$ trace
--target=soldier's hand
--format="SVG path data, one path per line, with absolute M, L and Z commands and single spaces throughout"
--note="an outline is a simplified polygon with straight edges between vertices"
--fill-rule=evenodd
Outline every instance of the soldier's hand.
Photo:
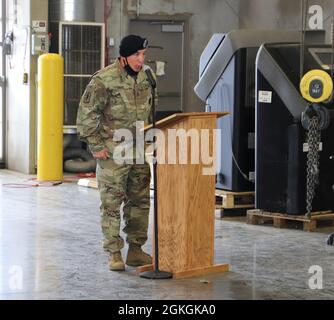
M 109 149 L 105 148 L 104 149 L 100 151 L 93 154 L 94 158 L 100 160 L 108 160 L 106 159 L 110 158 L 109 151 Z

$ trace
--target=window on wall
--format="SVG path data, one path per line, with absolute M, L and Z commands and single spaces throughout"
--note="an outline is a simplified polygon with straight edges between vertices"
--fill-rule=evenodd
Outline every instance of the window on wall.
M 70 22 L 60 22 L 59 33 L 59 52 L 64 58 L 64 72 L 65 92 L 64 103 L 65 107 L 64 111 L 64 123 L 65 127 L 72 127 L 76 125 L 77 110 L 79 105 L 80 99 L 92 75 L 97 71 L 103 68 L 105 59 L 104 56 L 105 41 L 104 30 L 104 24 L 100 23 Z

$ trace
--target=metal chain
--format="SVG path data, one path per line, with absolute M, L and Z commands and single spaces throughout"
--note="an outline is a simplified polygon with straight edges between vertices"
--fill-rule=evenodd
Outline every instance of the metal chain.
M 319 128 L 319 121 L 318 117 L 312 117 L 309 121 L 309 130 L 307 136 L 307 141 L 309 149 L 307 155 L 307 195 L 306 199 L 307 207 L 306 206 L 307 212 L 307 217 L 311 218 L 312 207 L 312 203 L 315 195 L 315 189 L 319 182 L 319 160 L 320 156 L 319 151 L 319 145 L 321 141 L 321 132 Z

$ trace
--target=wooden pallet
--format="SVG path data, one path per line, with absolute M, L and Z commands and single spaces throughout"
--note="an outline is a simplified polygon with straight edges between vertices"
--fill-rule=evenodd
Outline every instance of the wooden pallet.
M 84 187 L 96 189 L 98 189 L 98 186 L 96 178 L 84 178 L 86 179 L 81 179 L 78 181 L 78 185 Z
M 215 193 L 216 197 L 216 210 L 220 210 L 220 217 L 241 215 L 246 216 L 246 209 L 250 209 L 256 207 L 254 206 L 255 196 L 255 192 L 234 192 L 223 190 L 216 189 Z
M 316 230 L 318 226 L 318 222 L 322 220 L 327 220 L 331 221 L 331 222 L 334 227 L 334 214 L 332 211 L 328 211 L 316 212 L 312 213 L 311 218 L 308 218 L 304 215 L 291 215 L 276 213 L 267 212 L 262 210 L 257 209 L 255 210 L 247 210 L 247 223 L 255 225 L 263 224 L 267 221 L 272 222 L 272 225 L 277 228 L 285 228 L 288 221 L 302 222 L 303 226 L 303 230 L 308 232 L 312 232 Z

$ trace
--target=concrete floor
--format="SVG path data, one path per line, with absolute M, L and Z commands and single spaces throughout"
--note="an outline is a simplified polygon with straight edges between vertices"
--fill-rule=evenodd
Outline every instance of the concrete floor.
M 216 220 L 215 238 L 216 263 L 230 263 L 231 272 L 181 280 L 168 280 L 152 281 L 139 278 L 134 268 L 129 268 L 123 273 L 110 272 L 107 267 L 108 255 L 102 250 L 98 208 L 99 204 L 99 196 L 96 190 L 80 187 L 73 183 L 67 183 L 54 187 L 28 188 L 11 188 L 7 184 L 25 184 L 30 177 L 0 169 L 0 299 L 101 299 L 121 300 L 172 299 L 226 300 L 237 299 L 334 299 L 334 247 L 326 246 L 326 238 L 334 229 L 326 227 L 315 233 L 307 233 L 300 230 L 278 229 L 268 226 L 254 226 L 245 224 L 245 218 L 220 220 Z M 323 271 L 323 290 L 311 290 L 308 285 L 311 274 L 307 272 L 312 265 L 320 265 Z M 150 252 L 152 237 L 151 233 L 145 249 Z

